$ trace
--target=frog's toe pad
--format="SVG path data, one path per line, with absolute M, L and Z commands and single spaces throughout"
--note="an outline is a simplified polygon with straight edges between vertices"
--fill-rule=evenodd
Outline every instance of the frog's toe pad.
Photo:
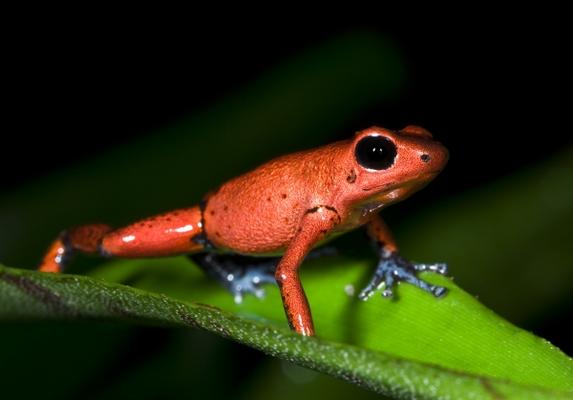
M 262 299 L 266 295 L 265 290 L 260 286 L 263 284 L 276 284 L 276 282 L 273 275 L 269 274 L 265 271 L 259 271 L 256 269 L 248 270 L 240 276 L 229 275 L 227 278 L 227 284 L 228 288 L 233 295 L 235 303 L 239 304 L 242 302 L 244 294 L 252 294 L 256 297 Z
M 448 271 L 448 269 L 447 264 L 443 263 L 434 263 L 430 264 L 418 263 L 413 263 L 415 264 L 411 264 L 414 269 L 419 272 L 425 271 L 429 271 L 438 273 L 442 275 L 447 275 Z
M 439 298 L 444 296 L 447 292 L 446 288 L 436 285 L 432 285 L 416 276 L 416 272 L 427 271 L 435 272 L 444 275 L 447 273 L 447 267 L 445 263 L 423 264 L 416 264 L 408 262 L 395 253 L 388 256 L 383 256 L 378 265 L 368 285 L 363 289 L 359 295 L 360 300 L 366 300 L 372 296 L 377 290 L 382 289 L 381 293 L 383 297 L 390 298 L 394 296 L 394 288 L 397 283 L 403 281 L 411 284 L 421 289 L 430 293 L 434 296 Z

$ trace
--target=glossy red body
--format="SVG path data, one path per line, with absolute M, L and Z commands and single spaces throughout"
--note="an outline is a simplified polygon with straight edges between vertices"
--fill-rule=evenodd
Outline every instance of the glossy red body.
M 390 249 L 396 248 L 388 229 L 378 217 L 380 209 L 405 198 L 431 181 L 444 167 L 448 158 L 447 150 L 422 128 L 408 127 L 399 132 L 373 127 L 356 134 L 352 139 L 280 157 L 226 183 L 205 198 L 204 209 L 197 207 L 174 211 L 146 219 L 114 231 L 103 231 L 98 239 L 99 251 L 107 255 L 121 257 L 154 257 L 210 250 L 212 245 L 215 250 L 257 256 L 283 254 L 275 275 L 280 288 L 289 324 L 301 334 L 313 336 L 314 330 L 309 306 L 297 272 L 304 258 L 312 248 L 337 235 L 369 223 L 369 232 L 372 237 Z M 396 156 L 391 166 L 383 170 L 367 169 L 358 162 L 355 154 L 356 144 L 367 136 L 384 136 L 396 146 Z M 40 269 L 51 272 L 58 271 L 57 252 L 71 242 L 74 249 L 94 253 L 94 247 L 81 246 L 84 237 L 72 230 L 53 244 Z

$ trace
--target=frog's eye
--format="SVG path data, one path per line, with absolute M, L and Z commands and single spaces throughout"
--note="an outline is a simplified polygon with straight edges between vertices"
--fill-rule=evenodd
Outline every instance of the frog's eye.
M 355 150 L 355 157 L 360 165 L 366 168 L 376 170 L 381 170 L 389 168 L 393 163 L 397 153 L 395 144 L 390 140 L 382 136 L 366 136 L 357 143 Z

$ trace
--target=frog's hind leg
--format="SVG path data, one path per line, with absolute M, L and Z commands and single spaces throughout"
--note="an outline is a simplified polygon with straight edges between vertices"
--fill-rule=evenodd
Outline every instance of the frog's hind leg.
M 231 254 L 203 253 L 190 254 L 189 258 L 194 262 L 209 276 L 215 279 L 223 285 L 234 297 L 236 303 L 240 303 L 246 293 L 250 293 L 260 298 L 264 297 L 265 293 L 261 285 L 266 284 L 276 284 L 274 272 L 281 257 L 254 257 Z
M 100 255 L 107 257 L 134 258 L 172 256 L 204 250 L 204 241 L 199 240 L 203 232 L 201 211 L 198 206 L 185 209 L 181 209 L 144 219 L 122 228 L 114 230 L 108 225 L 102 224 L 94 224 L 81 226 L 66 230 L 54 241 L 46 253 L 39 267 L 40 272 L 61 272 L 75 252 Z
M 74 253 L 78 251 L 88 254 L 98 253 L 100 244 L 104 236 L 113 230 L 110 226 L 103 224 L 91 224 L 70 229 L 61 233 L 55 241 L 50 245 L 39 266 L 39 270 L 43 272 L 62 272 Z

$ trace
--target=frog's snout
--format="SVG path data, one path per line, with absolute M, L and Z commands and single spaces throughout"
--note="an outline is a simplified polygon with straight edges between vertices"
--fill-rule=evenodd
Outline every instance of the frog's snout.
M 441 143 L 432 140 L 431 142 L 426 144 L 424 149 L 419 153 L 420 160 L 424 165 L 424 169 L 426 170 L 438 172 L 442 170 L 448 162 L 449 158 L 449 152 Z

